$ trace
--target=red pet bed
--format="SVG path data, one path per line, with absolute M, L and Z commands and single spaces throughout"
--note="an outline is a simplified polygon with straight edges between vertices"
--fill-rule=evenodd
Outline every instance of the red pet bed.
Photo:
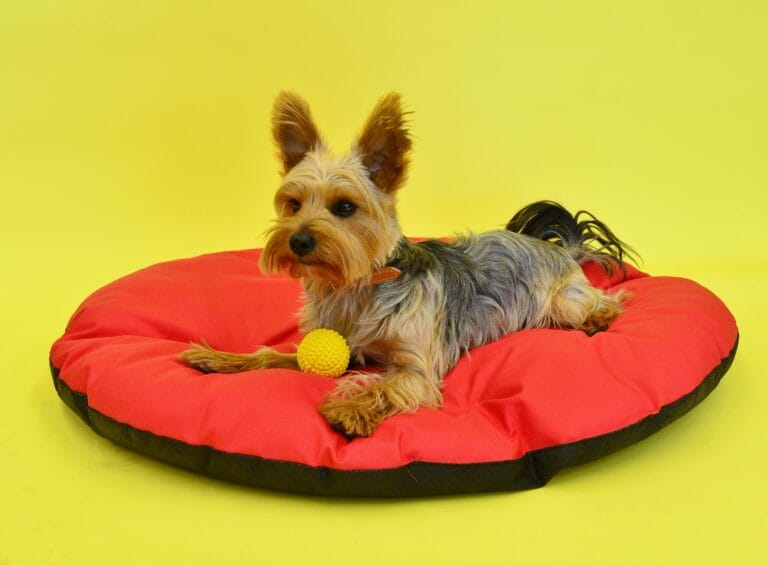
M 299 305 L 300 284 L 288 278 L 263 278 L 258 271 L 259 250 L 215 254 L 155 265 L 109 284 L 86 299 L 73 316 L 63 336 L 53 344 L 50 359 L 55 386 L 62 400 L 97 433 L 130 449 L 200 473 L 248 485 L 315 494 L 369 496 L 412 496 L 531 488 L 543 485 L 560 469 L 601 457 L 645 438 L 693 408 L 714 389 L 734 359 L 739 335 L 732 315 L 715 295 L 689 279 L 647 276 L 629 267 L 625 280 L 620 273 L 610 278 L 592 263 L 584 268 L 595 286 L 632 292 L 624 314 L 605 332 L 589 337 L 582 332 L 550 329 L 524 330 L 472 351 L 446 376 L 443 408 L 395 416 L 385 421 L 371 437 L 350 441 L 332 430 L 316 409 L 334 385 L 333 379 L 284 369 L 272 369 L 229 375 L 205 375 L 180 363 L 175 357 L 193 341 L 204 339 L 218 349 L 246 353 L 263 344 L 288 352 L 300 341 L 295 314 Z

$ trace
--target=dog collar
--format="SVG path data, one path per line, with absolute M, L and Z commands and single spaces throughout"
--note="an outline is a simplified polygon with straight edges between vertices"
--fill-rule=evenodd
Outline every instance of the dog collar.
M 374 272 L 371 276 L 369 281 L 368 286 L 370 286 L 384 282 L 397 279 L 400 275 L 401 271 L 394 267 L 388 266 L 380 269 Z

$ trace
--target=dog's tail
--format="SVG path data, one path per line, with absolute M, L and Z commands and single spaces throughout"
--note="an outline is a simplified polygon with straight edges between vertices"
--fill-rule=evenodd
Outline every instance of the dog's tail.
M 637 254 L 631 247 L 622 241 L 601 221 L 587 211 L 580 211 L 573 215 L 560 204 L 550 201 L 539 201 L 524 207 L 508 222 L 505 229 L 547 241 L 565 248 L 577 262 L 596 261 L 611 274 L 616 263 L 625 272 L 624 262 L 628 260 L 637 264 Z

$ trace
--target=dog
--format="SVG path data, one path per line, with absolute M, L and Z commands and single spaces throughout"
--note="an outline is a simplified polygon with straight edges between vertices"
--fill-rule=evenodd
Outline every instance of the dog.
M 562 328 L 594 334 L 604 330 L 621 313 L 626 294 L 609 295 L 591 286 L 579 265 L 596 260 L 606 269 L 624 268 L 624 258 L 633 251 L 592 215 L 583 211 L 573 215 L 554 201 L 539 201 L 518 211 L 503 230 L 457 236 L 453 241 L 431 240 L 415 243 L 403 237 L 396 213 L 396 197 L 406 178 L 412 141 L 399 93 L 389 93 L 378 102 L 348 154 L 332 155 L 320 135 L 305 100 L 287 91 L 277 97 L 272 114 L 272 132 L 283 168 L 282 181 L 273 200 L 277 215 L 260 260 L 260 267 L 265 274 L 285 272 L 301 280 L 304 290 L 299 329 L 305 333 L 317 328 L 332 328 L 347 339 L 353 363 L 381 365 L 382 373 L 350 373 L 338 380 L 335 388 L 318 409 L 333 429 L 350 438 L 370 436 L 384 419 L 399 414 L 441 407 L 443 378 L 469 350 L 525 328 Z M 280 353 L 266 347 L 249 354 L 220 352 L 202 343 L 180 354 L 181 361 L 204 372 L 229 373 L 268 368 L 298 369 L 296 355 Z

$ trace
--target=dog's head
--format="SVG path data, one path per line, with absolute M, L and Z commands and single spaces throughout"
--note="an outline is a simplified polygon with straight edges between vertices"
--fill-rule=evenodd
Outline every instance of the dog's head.
M 370 116 L 359 137 L 348 154 L 337 157 L 329 153 L 312 119 L 308 105 L 298 95 L 283 92 L 276 100 L 272 118 L 272 130 L 284 169 L 282 181 L 274 200 L 278 218 L 271 231 L 261 260 L 261 269 L 269 274 L 286 270 L 291 276 L 324 281 L 335 287 L 346 286 L 371 273 L 382 265 L 401 237 L 395 211 L 395 192 L 404 183 L 411 144 L 399 95 L 393 92 L 381 99 Z

